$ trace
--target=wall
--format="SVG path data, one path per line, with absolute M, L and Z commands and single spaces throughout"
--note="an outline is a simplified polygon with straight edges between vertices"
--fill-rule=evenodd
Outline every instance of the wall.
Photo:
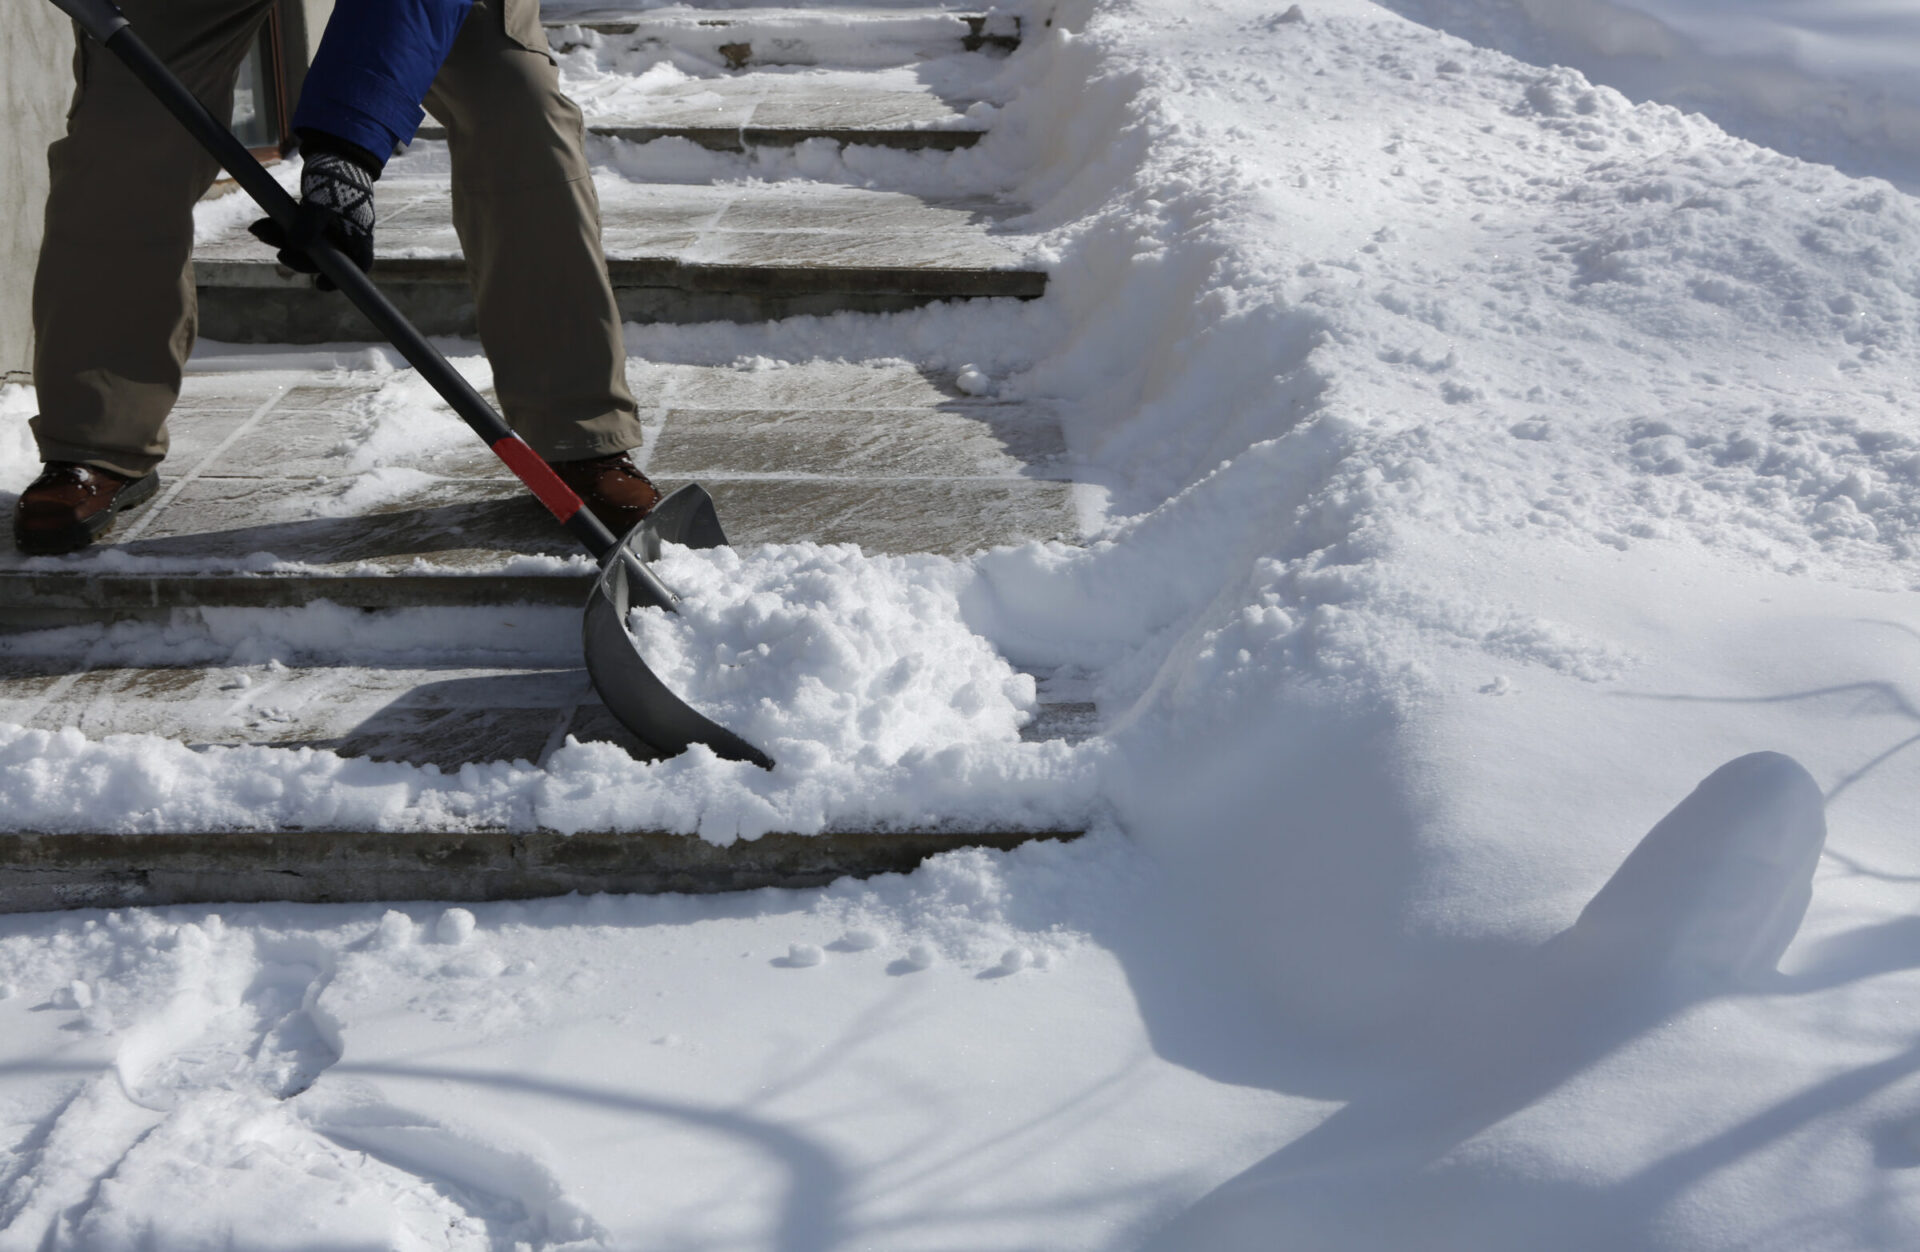
M 69 20 L 45 0 L 14 0 L 0 6 L 0 376 L 7 381 L 25 381 L 31 355 L 30 300 L 33 270 L 40 240 L 47 178 L 45 148 L 62 133 L 72 88 L 71 63 L 74 35 Z
M 41 236 L 47 181 L 45 147 L 62 133 L 72 90 L 71 68 L 74 34 L 69 20 L 45 0 L 12 0 L 0 6 L 0 219 L 0 339 L 0 382 L 28 381 L 31 365 L 30 289 Z M 312 52 L 331 12 L 333 0 L 292 0 L 283 7 L 286 68 L 290 99 L 296 99 Z

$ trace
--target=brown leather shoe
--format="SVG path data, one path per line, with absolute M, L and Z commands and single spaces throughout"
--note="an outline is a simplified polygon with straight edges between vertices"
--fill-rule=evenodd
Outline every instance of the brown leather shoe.
M 660 491 L 632 462 L 627 452 L 602 457 L 553 463 L 552 467 L 560 478 L 579 495 L 587 506 L 616 536 L 623 536 L 649 514 L 662 497 Z
M 154 495 L 160 480 L 157 472 L 135 479 L 96 467 L 71 462 L 46 462 L 41 475 L 19 496 L 14 513 L 14 535 L 17 548 L 28 555 L 53 555 L 79 550 L 110 532 L 116 515 L 139 506 Z

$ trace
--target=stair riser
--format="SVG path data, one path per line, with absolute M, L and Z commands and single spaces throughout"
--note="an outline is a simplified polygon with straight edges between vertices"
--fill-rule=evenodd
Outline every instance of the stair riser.
M 721 847 L 694 836 L 655 832 L 558 834 L 493 832 L 412 834 L 331 832 L 208 832 L 168 835 L 0 834 L 0 913 L 273 901 L 332 903 L 392 900 L 504 900 L 586 893 L 694 893 L 822 886 L 841 878 L 908 872 L 931 856 L 971 845 L 1009 849 L 1039 838 L 1074 840 L 1081 832 L 850 832 L 803 836 L 774 834 Z
M 71 620 L 99 620 L 103 614 L 119 619 L 138 614 L 165 615 L 182 608 L 298 608 L 322 600 L 349 608 L 384 609 L 519 604 L 582 607 L 592 586 L 591 577 L 492 575 L 409 576 L 402 574 L 364 577 L 306 576 L 245 576 L 90 574 L 43 575 L 0 572 L 0 629 L 37 629 Z
M 798 316 L 826 316 L 841 312 L 886 313 L 906 311 L 947 299 L 1001 298 L 1034 299 L 1044 294 L 1046 275 L 1019 271 L 872 271 L 796 267 L 775 269 L 684 266 L 665 260 L 612 263 L 615 292 L 623 321 L 646 323 L 763 322 Z M 341 294 L 317 292 L 308 281 L 270 264 L 220 263 L 204 267 L 198 297 L 201 337 L 223 342 L 253 344 L 305 344 L 375 341 L 381 338 Z M 393 269 L 420 271 L 421 262 L 375 267 L 382 290 L 424 334 L 472 337 L 478 332 L 475 308 L 463 265 L 456 261 L 439 265 L 440 273 L 425 279 L 395 276 Z

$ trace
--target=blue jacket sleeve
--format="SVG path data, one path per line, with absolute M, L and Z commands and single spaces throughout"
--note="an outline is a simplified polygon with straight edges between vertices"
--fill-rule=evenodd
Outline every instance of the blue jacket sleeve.
M 351 142 L 384 160 L 395 144 L 410 140 L 424 115 L 421 105 L 472 6 L 472 0 L 337 0 L 317 54 L 305 80 L 293 121 L 294 129 L 311 128 Z

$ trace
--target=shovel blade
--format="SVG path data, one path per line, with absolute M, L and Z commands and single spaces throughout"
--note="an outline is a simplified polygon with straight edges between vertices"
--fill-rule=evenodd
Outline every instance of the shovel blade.
M 710 496 L 696 484 L 672 492 L 608 554 L 586 606 L 583 630 L 585 661 L 592 683 L 609 711 L 631 732 L 662 757 L 676 755 L 694 743 L 704 743 L 724 759 L 747 761 L 771 770 L 773 760 L 733 732 L 710 720 L 673 693 L 647 665 L 625 623 L 639 590 L 641 605 L 672 609 L 671 596 L 664 604 L 654 590 L 662 585 L 645 565 L 659 556 L 662 543 L 673 542 L 700 549 L 727 544 Z

